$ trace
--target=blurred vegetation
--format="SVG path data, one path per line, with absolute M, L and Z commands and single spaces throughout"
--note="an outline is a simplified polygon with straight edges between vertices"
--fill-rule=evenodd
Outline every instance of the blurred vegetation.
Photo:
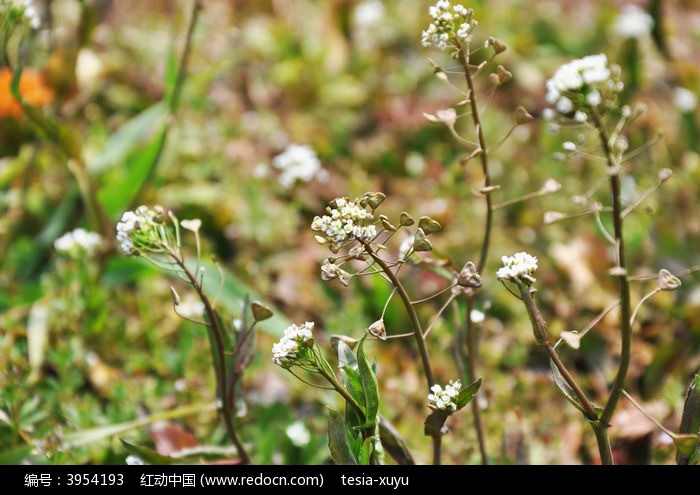
M 258 353 L 244 383 L 248 411 L 237 422 L 255 463 L 328 463 L 326 404 L 339 402 L 331 393 L 308 388 L 272 364 L 270 349 L 289 321 L 315 321 L 321 342 L 338 333 L 360 338 L 381 313 L 391 289 L 378 278 L 357 278 L 347 288 L 320 280 L 320 263 L 327 254 L 316 243 L 309 224 L 332 198 L 381 191 L 387 195 L 383 213 L 397 219 L 401 211 L 434 217 L 444 226 L 431 242 L 457 266 L 478 256 L 484 215 L 478 166 L 459 162 L 467 153 L 442 125 L 429 122 L 422 115 L 456 105 L 460 95 L 435 76 L 429 58 L 449 72 L 456 65 L 447 55 L 420 46 L 430 1 L 382 0 L 378 18 L 359 15 L 362 2 L 350 0 L 204 1 L 192 34 L 184 79 L 178 80 L 193 1 L 44 0 L 41 4 L 45 26 L 9 48 L 5 71 L 24 65 L 18 91 L 51 126 L 40 127 L 28 112 L 12 106 L 10 71 L 0 77 L 0 463 L 120 464 L 128 454 L 120 438 L 167 455 L 189 446 L 213 451 L 230 445 L 213 409 L 215 386 L 205 329 L 174 314 L 169 285 L 185 295 L 187 288 L 140 260 L 125 257 L 114 247 L 94 257 L 69 258 L 56 253 L 52 242 L 77 226 L 92 229 L 114 242 L 114 227 L 125 208 L 160 203 L 181 218 L 201 218 L 202 252 L 213 254 L 227 274 L 218 304 L 234 319 L 246 294 L 264 299 L 277 316 L 263 325 L 256 342 Z M 653 275 L 661 268 L 683 273 L 681 289 L 653 297 L 642 309 L 634 331 L 633 361 L 627 389 L 665 426 L 678 432 L 687 386 L 700 364 L 700 255 L 700 150 L 697 109 L 683 110 L 674 105 L 675 88 L 700 89 L 700 3 L 694 0 L 660 2 L 659 29 L 639 39 L 621 39 L 612 28 L 623 2 L 495 0 L 471 2 L 480 23 L 474 37 L 496 36 L 509 47 L 499 60 L 514 76 L 496 92 L 481 80 L 482 123 L 492 146 L 507 133 L 519 104 L 537 119 L 521 127 L 491 155 L 496 204 L 539 190 L 548 178 L 563 184 L 559 192 L 496 210 L 491 256 L 478 309 L 486 313 L 480 336 L 479 373 L 484 379 L 484 420 L 489 454 L 496 463 L 570 464 L 596 462 L 596 447 L 582 420 L 553 386 L 546 356 L 534 342 L 525 312 L 494 278 L 501 256 L 525 249 L 540 259 L 538 296 L 553 333 L 581 329 L 615 298 L 608 248 L 590 215 L 545 226 L 544 212 L 576 213 L 577 202 L 605 173 L 587 158 L 556 159 L 567 137 L 546 132 L 544 84 L 558 66 L 572 58 L 602 52 L 622 67 L 626 103 L 644 103 L 648 109 L 628 137 L 631 148 L 642 146 L 624 190 L 632 202 L 655 183 L 659 169 L 669 167 L 675 175 L 627 219 L 626 230 L 632 275 Z M 382 391 L 381 413 L 404 436 L 418 463 L 430 462 L 429 444 L 421 426 L 428 412 L 414 344 L 408 340 L 367 341 L 367 355 L 377 357 L 377 374 Z M 623 398 L 610 430 L 618 463 L 672 463 L 676 454 L 670 440 Z M 563 352 L 593 396 L 607 392 L 619 340 L 614 318 L 606 318 L 584 339 L 580 350 Z M 329 181 L 301 183 L 290 189 L 280 186 L 271 159 L 293 143 L 311 145 L 329 174 Z M 444 439 L 444 463 L 479 463 L 478 451 L 469 411 L 450 418 L 451 434 Z M 456 375 L 450 349 L 456 314 L 451 313 L 433 329 L 428 342 L 436 374 L 444 382 Z M 415 271 L 405 282 L 414 294 L 429 293 L 440 280 L 428 271 Z M 399 305 L 391 304 L 384 321 L 389 334 L 406 332 L 409 324 Z M 285 431 L 300 419 L 311 438 L 300 446 Z M 653 278 L 633 284 L 634 302 L 655 287 Z M 440 300 L 419 308 L 425 319 L 440 306 Z M 219 279 L 213 274 L 208 281 L 216 294 Z

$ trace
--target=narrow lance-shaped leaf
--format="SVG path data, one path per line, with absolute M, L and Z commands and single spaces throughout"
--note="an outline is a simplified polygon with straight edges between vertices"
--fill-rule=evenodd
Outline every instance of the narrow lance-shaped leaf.
M 171 457 L 160 454 L 154 450 L 134 444 L 122 438 L 120 438 L 121 443 L 128 452 L 144 461 L 145 463 L 155 465 L 163 465 L 180 464 L 190 462 L 184 459 Z
M 581 403 L 573 390 L 566 381 L 557 367 L 554 362 L 550 358 L 550 368 L 551 368 L 555 383 L 566 399 L 583 414 L 586 414 L 585 408 Z M 594 405 L 593 407 L 597 414 L 603 409 Z
M 677 451 L 676 460 L 677 464 L 687 465 L 696 463 L 699 459 L 700 455 L 698 447 L 698 436 L 700 433 L 700 374 L 695 374 L 693 379 L 689 387 L 684 405 L 679 432 L 684 436 L 688 437 L 681 446 L 676 442 Z
M 389 421 L 380 415 L 378 417 L 380 438 L 384 448 L 394 459 L 400 465 L 414 465 L 415 462 L 409 449 L 405 441 L 400 434 Z
M 363 338 L 359 344 L 357 354 L 360 377 L 361 377 L 364 394 L 364 402 L 366 411 L 365 426 L 368 427 L 375 425 L 379 406 L 378 385 L 376 376 L 365 354 L 364 349 L 365 338 Z
M 346 432 L 345 419 L 342 414 L 332 408 L 328 408 L 329 412 L 328 425 L 329 448 L 333 462 L 337 465 L 356 465 L 357 462 L 352 453 L 347 441 Z

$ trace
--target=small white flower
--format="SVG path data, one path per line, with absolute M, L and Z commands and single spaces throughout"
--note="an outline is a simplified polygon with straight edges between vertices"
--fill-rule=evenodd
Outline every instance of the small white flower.
M 134 238 L 141 234 L 147 233 L 148 241 L 153 242 L 163 241 L 155 237 L 159 235 L 156 228 L 157 220 L 162 218 L 165 213 L 162 207 L 158 206 L 151 208 L 141 205 L 134 211 L 126 211 L 122 216 L 116 227 L 117 234 L 116 238 L 122 249 L 127 254 L 134 255 L 138 254 L 138 250 L 134 243 Z
M 697 106 L 698 102 L 698 98 L 696 94 L 689 90 L 685 88 L 679 87 L 674 88 L 674 102 L 677 107 L 681 112 L 685 113 L 689 113 L 694 111 Z
M 440 410 L 450 412 L 455 412 L 457 409 L 457 404 L 455 400 L 458 396 L 461 390 L 462 386 L 459 380 L 451 381 L 444 388 L 440 385 L 436 384 L 431 387 L 431 392 L 428 396 L 428 407 L 435 410 Z
M 601 102 L 602 100 L 600 92 L 596 90 L 594 90 L 587 94 L 586 98 L 586 102 L 591 106 L 594 107 L 598 106 Z
M 471 322 L 478 324 L 483 322 L 485 319 L 485 314 L 481 311 L 474 309 L 470 311 L 470 318 Z
M 469 42 L 470 35 L 477 24 L 476 20 L 472 19 L 472 11 L 460 4 L 456 5 L 452 7 L 449 1 L 443 0 L 439 0 L 435 5 L 429 7 L 429 14 L 432 20 L 427 29 L 422 32 L 422 45 L 426 47 L 434 46 L 441 50 L 458 45 L 456 43 Z
M 41 25 L 41 15 L 39 10 L 32 0 L 2 0 L 0 3 L 0 12 L 7 11 L 13 11 L 25 18 L 33 29 L 38 29 Z
M 378 0 L 365 0 L 356 6 L 355 8 L 353 17 L 355 26 L 360 29 L 371 29 L 378 25 L 385 16 L 385 6 Z
M 287 436 L 296 447 L 302 447 L 306 445 L 310 442 L 311 436 L 310 432 L 304 424 L 300 421 L 296 421 L 290 425 L 286 428 L 285 432 Z
M 579 95 L 583 95 L 588 107 L 596 107 L 601 104 L 606 95 L 618 93 L 623 89 L 624 85 L 618 80 L 619 70 L 615 67 L 608 67 L 606 54 L 597 54 L 584 57 L 562 65 L 546 83 L 546 100 L 555 107 L 558 112 L 565 115 L 575 111 L 574 118 L 581 123 L 586 120 L 578 111 L 585 113 L 590 109 L 582 105 Z
M 286 329 L 282 338 L 272 346 L 273 360 L 274 363 L 284 368 L 288 368 L 292 366 L 300 356 L 304 347 L 310 347 L 313 342 L 313 336 L 312 331 L 314 326 L 314 322 L 306 322 L 300 326 L 293 324 Z
M 377 235 L 376 226 L 372 223 L 374 218 L 371 212 L 359 205 L 357 201 L 349 202 L 344 198 L 337 198 L 335 201 L 335 207 L 329 207 L 328 214 L 323 216 L 316 216 L 313 221 L 311 227 L 313 231 L 320 232 L 330 243 L 339 244 L 349 239 L 368 240 L 373 238 Z
M 613 31 L 619 36 L 623 38 L 640 38 L 650 33 L 654 25 L 654 20 L 650 15 L 639 7 L 633 4 L 624 5 L 613 26 Z
M 78 254 L 82 252 L 92 255 L 98 250 L 102 243 L 102 237 L 97 233 L 87 231 L 81 228 L 79 228 L 65 234 L 54 241 L 54 247 L 59 252 L 69 254 Z
M 128 455 L 125 460 L 126 465 L 143 465 L 146 463 L 141 458 L 134 455 Z
M 285 188 L 290 188 L 297 182 L 309 182 L 314 179 L 323 182 L 327 180 L 327 171 L 323 169 L 321 163 L 313 149 L 306 145 L 293 144 L 288 146 L 286 150 L 273 158 L 273 166 L 281 171 L 279 178 L 279 183 Z
M 535 282 L 535 278 L 531 276 L 538 269 L 537 258 L 525 252 L 519 252 L 510 257 L 506 256 L 502 257 L 503 266 L 498 270 L 496 275 L 498 279 L 502 280 L 506 279 L 511 280 L 519 279 L 525 281 L 528 285 Z
M 570 141 L 565 141 L 562 146 L 565 151 L 572 152 L 576 151 L 577 148 L 576 144 Z
M 176 307 L 176 311 L 178 315 L 184 318 L 189 319 L 195 320 L 203 317 L 205 310 L 205 305 L 200 299 L 193 297 L 190 298 L 187 298 L 180 302 Z

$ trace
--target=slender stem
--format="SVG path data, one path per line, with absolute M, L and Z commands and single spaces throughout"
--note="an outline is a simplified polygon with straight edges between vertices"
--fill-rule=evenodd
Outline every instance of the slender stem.
M 612 455 L 607 430 L 607 423 L 601 422 L 592 404 L 562 361 L 554 348 L 548 328 L 532 297 L 530 289 L 517 278 L 515 281 L 520 291 L 522 299 L 526 306 L 538 342 L 544 346 L 548 354 L 566 382 L 576 396 L 586 418 L 589 422 L 594 431 L 602 463 L 607 465 L 612 464 Z
M 612 386 L 609 398 L 600 417 L 600 421 L 604 428 L 608 426 L 621 398 L 631 359 L 631 311 L 630 294 L 623 230 L 623 211 L 621 203 L 621 187 L 619 166 L 616 162 L 610 146 L 609 137 L 596 112 L 592 110 L 591 115 L 593 124 L 597 130 L 601 144 L 608 166 L 609 178 L 613 207 L 612 217 L 617 251 L 617 260 L 619 271 L 617 275 L 620 304 L 620 319 L 621 347 L 620 362 L 617 374 Z
M 584 408 L 584 413 L 589 421 L 597 421 L 598 417 L 592 405 L 581 388 L 561 360 L 553 346 L 551 337 L 546 323 L 532 297 L 531 289 L 524 284 L 521 280 L 515 278 L 515 282 L 520 290 L 521 297 L 525 305 L 533 327 L 538 343 L 544 346 L 553 362 L 575 394 L 579 400 L 580 405 Z
M 430 390 L 435 383 L 425 340 L 421 324 L 415 309 L 408 294 L 403 285 L 395 274 L 384 260 L 376 253 L 368 242 L 362 241 L 365 250 L 381 268 L 397 292 L 408 314 L 416 342 L 421 358 L 424 373 Z M 437 465 L 441 464 L 441 445 L 442 443 L 441 434 L 438 432 L 432 435 L 433 453 L 433 464 Z
M 218 365 L 215 364 L 215 368 L 222 409 L 224 422 L 228 435 L 235 446 L 241 458 L 242 464 L 249 464 L 251 460 L 236 432 L 233 422 L 233 410 L 230 391 L 227 386 L 227 382 L 225 361 L 226 357 L 225 350 L 223 332 L 219 324 L 219 319 L 195 274 L 188 268 L 183 259 L 178 252 L 168 247 L 168 253 L 182 269 L 186 277 L 199 296 L 204 305 L 209 327 L 214 337 L 216 344 L 214 351 L 217 355 Z
M 432 437 L 433 447 L 433 465 L 441 465 L 442 437 L 441 435 L 436 435 Z
M 320 374 L 329 381 L 334 389 L 345 399 L 348 404 L 350 404 L 360 417 L 367 419 L 361 407 L 358 403 L 352 396 L 338 381 L 336 377 L 322 366 L 318 368 Z
M 481 123 L 472 76 L 469 67 L 469 56 L 464 47 L 459 43 L 457 53 L 464 70 L 463 70 L 468 89 L 468 99 L 470 104 L 472 117 L 474 124 L 480 150 L 479 156 L 484 177 L 484 188 L 489 188 L 491 185 L 491 181 L 488 164 L 488 155 L 486 142 Z M 481 252 L 477 266 L 477 271 L 481 273 L 485 265 L 487 259 L 490 243 L 490 239 L 492 226 L 493 208 L 490 192 L 485 193 L 486 210 L 486 216 L 483 240 L 481 248 Z
M 491 181 L 488 163 L 488 155 L 486 142 L 480 119 L 475 90 L 469 63 L 469 55 L 461 43 L 458 43 L 458 55 L 463 71 L 468 89 L 468 99 L 470 103 L 472 120 L 474 124 L 480 150 L 479 157 L 481 164 L 484 180 L 486 215 L 481 251 L 476 272 L 481 273 L 485 266 L 489 251 L 494 209 L 490 191 Z M 473 380 L 476 374 L 477 344 L 477 336 L 471 320 L 471 310 L 473 303 L 473 295 L 469 295 L 468 299 L 467 330 L 468 352 L 467 357 L 469 372 Z M 482 420 L 476 397 L 472 404 L 473 417 L 483 464 L 488 464 Z
M 367 253 L 382 269 L 396 290 L 408 314 L 411 324 L 413 332 L 420 354 L 424 372 L 428 385 L 429 390 L 435 383 L 429 357 L 421 324 L 410 298 L 402 284 L 388 265 L 373 249 L 368 242 L 363 241 L 363 245 Z
M 476 361 L 478 340 L 475 326 L 471 319 L 471 315 L 473 308 L 473 298 L 469 297 L 467 301 L 467 340 L 468 356 L 467 363 L 470 382 L 476 380 Z M 483 465 L 488 465 L 488 459 L 483 423 L 481 419 L 481 411 L 478 403 L 479 391 L 471 402 L 471 408 L 474 420 L 474 425 L 476 430 L 480 453 Z

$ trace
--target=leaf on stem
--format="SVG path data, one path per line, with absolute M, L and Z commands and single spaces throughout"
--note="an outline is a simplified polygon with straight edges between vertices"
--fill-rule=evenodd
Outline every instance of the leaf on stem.
M 555 364 L 553 360 L 550 359 L 550 368 L 551 368 L 555 383 L 566 399 L 580 411 L 585 415 L 586 413 L 584 406 L 580 402 L 574 391 L 567 382 Z M 597 414 L 602 411 L 602 408 L 592 405 Z
M 328 426 L 329 448 L 333 462 L 337 465 L 356 465 L 357 462 L 352 453 L 347 440 L 346 434 L 345 419 L 341 413 L 329 407 L 329 411 Z
M 699 461 L 700 454 L 698 447 L 698 436 L 700 432 L 700 374 L 695 374 L 688 391 L 684 405 L 681 422 L 679 430 L 681 434 L 677 436 L 685 438 L 673 438 L 677 448 L 676 463 L 684 465 L 693 464 Z M 689 437 L 694 438 L 694 444 Z
M 357 358 L 364 396 L 365 414 L 365 423 L 362 427 L 373 427 L 376 423 L 379 405 L 378 384 L 375 372 L 369 362 L 364 351 L 364 346 L 365 338 L 360 341 L 357 352 Z
M 404 439 L 389 421 L 381 416 L 378 416 L 379 429 L 380 439 L 384 448 L 394 459 L 400 465 L 414 465 L 415 462 Z

